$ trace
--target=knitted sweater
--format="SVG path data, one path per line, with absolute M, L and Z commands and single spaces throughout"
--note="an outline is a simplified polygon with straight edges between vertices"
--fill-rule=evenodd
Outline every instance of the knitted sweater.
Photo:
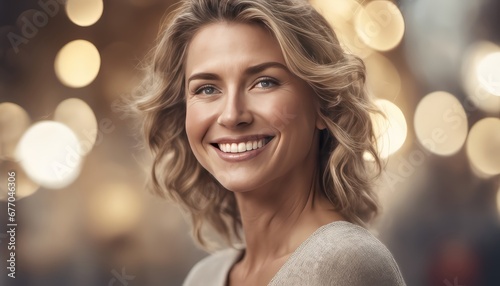
M 343 221 L 338 221 L 330 223 L 319 228 L 294 251 L 272 279 L 267 286 L 323 286 L 327 285 L 344 286 L 381 286 L 406 285 L 392 255 L 384 245 L 367 230 L 359 226 Z M 194 266 L 184 282 L 183 286 L 226 286 L 228 274 L 235 261 L 242 255 L 242 250 L 232 249 L 227 249 L 217 252 L 203 259 Z

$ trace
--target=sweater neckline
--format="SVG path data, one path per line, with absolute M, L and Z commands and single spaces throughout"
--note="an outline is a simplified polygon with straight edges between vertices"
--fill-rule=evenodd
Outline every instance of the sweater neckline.
M 283 265 L 279 269 L 275 274 L 268 284 L 268 286 L 272 285 L 277 278 L 281 272 L 285 271 L 297 258 L 303 251 L 311 242 L 314 238 L 318 236 L 322 233 L 328 228 L 332 227 L 339 224 L 347 224 L 351 225 L 353 224 L 347 221 L 339 220 L 338 221 L 334 221 L 319 227 L 305 240 L 293 251 Z M 228 286 L 230 272 L 234 265 L 241 259 L 244 254 L 245 250 L 244 246 L 241 248 L 237 248 L 234 256 L 230 263 L 228 263 L 228 267 L 226 270 L 225 279 L 223 283 L 224 286 Z

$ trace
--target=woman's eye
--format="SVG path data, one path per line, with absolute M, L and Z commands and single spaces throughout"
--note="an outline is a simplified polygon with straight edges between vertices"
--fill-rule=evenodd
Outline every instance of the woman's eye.
M 278 83 L 276 80 L 268 78 L 267 78 L 259 81 L 254 87 L 261 88 L 265 89 L 273 87 L 279 84 Z
M 195 94 L 199 94 L 210 95 L 218 93 L 218 91 L 215 87 L 211 86 L 203 86 L 199 88 L 195 91 Z

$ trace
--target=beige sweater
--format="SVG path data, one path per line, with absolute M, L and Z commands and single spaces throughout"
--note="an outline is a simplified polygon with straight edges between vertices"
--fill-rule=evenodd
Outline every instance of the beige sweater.
M 340 221 L 330 223 L 319 228 L 294 251 L 267 286 L 323 286 L 327 285 L 346 286 L 381 286 L 406 285 L 393 257 L 387 248 L 376 238 L 364 228 L 347 222 Z M 241 254 L 243 250 L 227 249 L 215 253 L 197 263 L 190 272 L 184 282 L 183 286 L 225 286 L 229 270 Z

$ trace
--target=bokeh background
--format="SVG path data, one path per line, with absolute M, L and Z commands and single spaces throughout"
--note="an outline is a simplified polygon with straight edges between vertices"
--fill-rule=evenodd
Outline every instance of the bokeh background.
M 190 237 L 189 219 L 174 205 L 154 196 L 144 188 L 150 159 L 134 127 L 134 122 L 120 107 L 141 78 L 140 67 L 145 55 L 153 46 L 161 21 L 177 1 L 143 0 L 0 0 L 0 285 L 180 285 L 191 267 L 207 254 L 197 248 Z M 387 117 L 373 117 L 380 136 L 380 153 L 386 158 L 387 170 L 377 184 L 383 211 L 370 229 L 392 250 L 408 285 L 500 285 L 500 17 L 500 0 L 410 0 L 388 1 L 348 0 L 311 0 L 312 4 L 324 15 L 335 29 L 346 50 L 364 59 L 368 72 L 367 87 Z M 16 279 L 7 277 L 8 240 L 7 173 L 10 169 L 16 171 Z

